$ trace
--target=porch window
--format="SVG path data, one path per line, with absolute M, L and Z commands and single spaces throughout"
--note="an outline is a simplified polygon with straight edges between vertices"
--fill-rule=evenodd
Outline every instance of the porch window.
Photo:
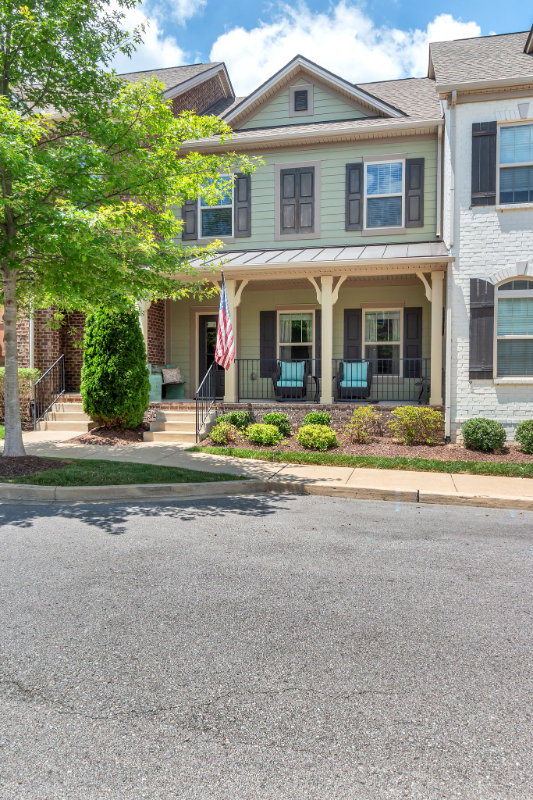
M 404 221 L 403 199 L 404 187 L 404 176 L 403 161 L 398 162 L 365 163 L 365 229 L 379 228 L 403 227 Z
M 279 354 L 281 359 L 311 359 L 313 356 L 313 346 L 314 342 L 313 335 L 313 312 L 279 313 Z
M 533 124 L 527 125 L 520 125 L 502 126 L 499 131 L 499 204 L 533 203 Z
M 376 374 L 393 374 L 398 375 L 400 371 L 401 335 L 401 310 L 372 310 L 364 312 L 364 346 L 365 358 L 372 361 L 372 371 Z
M 213 205 L 209 204 L 209 196 L 201 196 L 199 204 L 199 228 L 201 238 L 232 237 L 233 233 L 233 185 L 230 180 L 232 176 L 228 175 L 221 175 L 219 180 L 216 183 L 216 188 L 222 191 L 222 195 L 217 198 L 217 202 Z M 210 185 L 213 185 L 213 180 Z
M 497 320 L 496 331 L 496 354 L 497 366 L 496 373 L 498 377 L 513 376 L 533 376 L 533 280 L 522 280 L 509 281 L 498 288 L 496 294 L 496 316 Z

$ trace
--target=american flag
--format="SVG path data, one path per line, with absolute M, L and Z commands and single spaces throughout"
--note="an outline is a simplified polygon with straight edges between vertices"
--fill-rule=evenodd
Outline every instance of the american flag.
M 222 287 L 219 312 L 217 332 L 217 340 L 215 354 L 215 362 L 227 370 L 230 366 L 235 357 L 235 350 L 231 319 L 230 316 L 224 276 L 222 276 Z

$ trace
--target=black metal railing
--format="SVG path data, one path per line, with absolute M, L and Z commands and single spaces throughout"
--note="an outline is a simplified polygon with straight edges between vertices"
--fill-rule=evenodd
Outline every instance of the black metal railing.
M 237 376 L 237 400 L 269 400 L 306 402 L 319 402 L 321 371 L 320 359 L 299 358 L 289 359 L 246 359 L 240 358 L 236 360 Z
M 57 400 L 61 396 L 65 393 L 65 358 L 62 354 L 44 373 L 36 382 L 33 387 L 32 413 L 34 422 L 34 429 L 37 429 L 37 424 L 45 415 Z
M 213 362 L 208 369 L 195 394 L 196 418 L 195 431 L 196 429 L 196 442 L 198 442 L 200 437 L 201 431 L 215 402 L 216 396 L 215 362 Z
M 429 403 L 430 387 L 430 358 L 370 358 L 368 359 L 333 359 L 334 389 L 335 401 L 406 402 Z

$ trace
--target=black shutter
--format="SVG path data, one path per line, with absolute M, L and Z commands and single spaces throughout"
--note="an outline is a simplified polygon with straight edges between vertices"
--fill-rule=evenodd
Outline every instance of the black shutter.
M 344 314 L 344 359 L 360 359 L 362 356 L 362 309 L 345 309 Z
M 315 309 L 315 356 L 316 362 L 314 366 L 316 370 L 312 370 L 312 374 L 320 377 L 321 373 L 322 341 L 321 336 L 321 309 Z
M 479 279 L 470 279 L 470 321 L 469 352 L 469 376 L 470 380 L 493 378 L 493 347 L 494 325 L 494 287 L 492 283 Z
M 302 234 L 314 232 L 314 196 L 315 192 L 314 179 L 314 167 L 302 168 L 298 169 L 298 198 L 299 202 L 298 215 L 298 233 Z
M 485 123 L 473 123 L 472 128 L 472 174 L 471 197 L 472 206 L 496 205 L 496 185 L 497 153 L 496 149 L 497 129 L 496 121 Z
M 276 333 L 277 313 L 274 309 L 273 311 L 260 311 L 260 378 L 268 378 L 272 376 L 276 369 L 276 350 L 277 338 Z
M 363 226 L 363 211 L 364 163 L 354 163 L 352 164 L 346 164 L 345 211 L 345 230 L 360 230 Z
M 298 169 L 286 169 L 280 171 L 280 234 L 287 235 L 297 233 L 297 191 Z
M 238 238 L 251 236 L 251 176 L 240 173 L 235 176 L 234 197 L 234 237 Z
M 195 240 L 198 238 L 197 223 L 197 199 L 189 200 L 182 206 L 182 218 L 184 222 L 182 230 L 182 240 Z
M 413 158 L 406 160 L 405 201 L 405 227 L 422 227 L 424 224 L 424 158 Z
M 304 168 L 285 169 L 280 171 L 280 234 L 284 235 L 314 233 L 315 201 L 315 174 L 314 167 Z
M 404 342 L 403 347 L 404 367 L 403 375 L 408 378 L 420 377 L 421 373 L 422 341 L 422 307 L 404 308 Z

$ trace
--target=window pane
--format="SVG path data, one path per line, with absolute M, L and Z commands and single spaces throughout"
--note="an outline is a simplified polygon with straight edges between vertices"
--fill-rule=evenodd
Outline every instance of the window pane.
M 500 129 L 500 164 L 520 163 L 533 161 L 533 125 L 523 125 L 519 126 L 504 127 Z
M 498 292 L 507 291 L 514 291 L 533 290 L 533 281 L 525 279 L 520 279 L 518 280 L 510 281 L 502 285 L 498 288 Z
M 499 376 L 533 376 L 533 340 L 499 340 L 497 344 L 497 371 Z
M 377 311 L 375 312 L 365 312 L 365 341 L 370 342 L 400 342 L 400 311 Z
M 231 205 L 232 201 L 232 187 L 228 182 L 228 178 L 226 177 L 216 181 L 216 188 L 224 192 L 221 196 L 214 198 L 215 202 L 211 205 Z M 202 196 L 200 200 L 201 206 L 210 206 L 208 199 Z M 208 182 L 209 187 L 215 183 L 214 179 Z
M 313 342 L 312 321 L 312 313 L 295 313 L 293 314 L 280 314 L 280 343 L 290 343 Z
M 311 359 L 312 355 L 312 345 L 285 345 L 280 347 L 280 358 L 288 360 L 293 359 Z
M 402 193 L 402 162 L 396 163 L 372 164 L 367 166 L 367 195 L 373 195 Z
M 232 236 L 232 208 L 213 209 L 209 208 L 201 211 L 202 218 L 201 233 L 202 237 Z
M 367 217 L 366 224 L 367 228 L 394 227 L 401 226 L 402 222 L 402 197 L 393 197 L 391 198 L 367 198 Z
M 500 203 L 504 204 L 510 203 L 533 202 L 533 167 L 516 167 L 500 169 Z
M 366 346 L 366 358 L 371 360 L 371 369 L 373 374 L 399 374 L 400 368 L 400 364 L 399 360 L 400 350 L 399 345 L 394 345 L 389 344 L 385 345 L 374 345 Z
M 499 336 L 508 335 L 533 335 L 533 298 L 502 298 L 500 297 L 498 301 L 497 322 L 497 333 Z

